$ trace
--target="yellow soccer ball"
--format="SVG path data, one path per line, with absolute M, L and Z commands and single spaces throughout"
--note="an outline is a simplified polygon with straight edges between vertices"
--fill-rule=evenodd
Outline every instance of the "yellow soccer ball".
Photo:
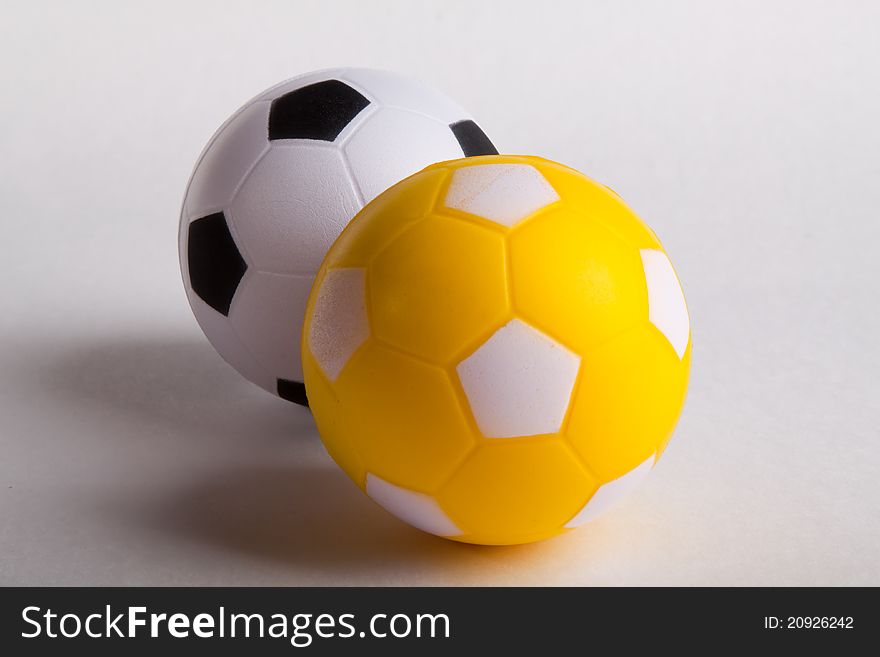
M 326 449 L 361 489 L 391 513 L 419 529 L 455 540 L 485 544 L 515 544 L 547 538 L 597 517 L 646 476 L 664 449 L 683 406 L 691 356 L 689 317 L 679 281 L 657 237 L 612 191 L 567 167 L 536 157 L 486 156 L 435 164 L 388 189 L 360 212 L 332 246 L 317 275 L 307 307 L 301 352 L 308 398 Z

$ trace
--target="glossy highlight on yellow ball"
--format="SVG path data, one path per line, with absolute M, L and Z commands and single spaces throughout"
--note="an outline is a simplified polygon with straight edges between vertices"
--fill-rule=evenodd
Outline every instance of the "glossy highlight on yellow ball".
M 658 239 L 612 191 L 567 167 L 537 157 L 483 156 L 432 165 L 382 193 L 356 216 L 331 248 L 318 273 L 307 306 L 302 346 L 305 385 L 316 422 L 327 450 L 358 486 L 387 510 L 415 527 L 450 539 L 481 544 L 513 544 L 545 539 L 591 520 L 618 501 L 650 472 L 670 437 L 684 402 L 691 354 L 689 317 L 678 279 Z

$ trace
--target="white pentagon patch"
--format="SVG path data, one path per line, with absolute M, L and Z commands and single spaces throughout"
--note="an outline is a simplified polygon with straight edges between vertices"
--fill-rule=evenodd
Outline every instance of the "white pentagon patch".
M 580 365 L 580 357 L 541 332 L 518 319 L 514 319 L 499 329 L 479 348 L 457 366 L 457 372 L 480 430 L 488 438 L 507 438 L 558 432 L 562 425 Z
M 653 455 L 632 470 L 618 478 L 601 486 L 584 506 L 564 527 L 570 528 L 577 527 L 598 517 L 615 505 L 629 493 L 640 485 L 650 472 L 654 464 L 655 456 Z
M 484 164 L 465 167 L 455 171 L 445 199 L 446 207 L 463 211 L 511 227 L 540 209 L 560 199 L 557 192 L 537 169 L 527 164 Z
M 366 491 L 369 496 L 389 512 L 405 522 L 421 530 L 438 536 L 445 537 L 457 536 L 463 533 L 445 513 L 434 499 L 428 495 L 396 486 L 368 472 L 366 479 Z
M 328 271 L 318 292 L 308 337 L 308 345 L 319 366 L 330 381 L 335 381 L 350 358 L 369 336 L 370 332 L 365 303 L 365 270 L 360 268 L 346 268 Z
M 688 345 L 690 332 L 689 317 L 682 289 L 670 261 L 664 252 L 651 249 L 641 249 L 641 256 L 647 284 L 649 311 L 649 320 L 669 341 L 681 359 Z

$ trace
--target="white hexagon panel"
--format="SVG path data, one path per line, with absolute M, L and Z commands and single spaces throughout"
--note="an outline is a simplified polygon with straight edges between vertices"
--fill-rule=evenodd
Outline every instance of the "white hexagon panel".
M 321 284 L 316 300 L 308 338 L 308 346 L 318 365 L 330 381 L 335 381 L 348 361 L 358 348 L 369 338 L 370 332 L 365 302 L 365 270 L 360 268 L 346 268 L 328 271 Z
M 293 381 L 302 379 L 301 361 L 288 344 L 292 339 L 297 347 L 301 342 L 302 323 L 300 319 L 304 313 L 313 280 L 312 276 L 276 274 L 256 271 L 246 276 L 236 293 L 229 315 L 229 321 L 242 341 L 249 346 L 249 350 L 267 372 L 274 371 L 280 378 Z M 277 303 L 277 299 L 285 299 L 286 303 Z
M 506 438 L 555 433 L 560 430 L 568 408 L 580 365 L 580 357 L 537 329 L 518 319 L 514 319 L 498 330 L 474 352 L 457 366 L 457 372 L 473 415 L 482 434 L 489 438 Z
M 484 218 L 508 227 L 512 227 L 541 209 L 559 200 L 559 194 L 536 168 L 526 164 L 482 164 L 459 169 L 455 171 L 445 198 L 446 207 Z
M 689 316 L 683 292 L 668 256 L 662 251 L 643 248 L 640 252 L 647 282 L 649 313 L 649 321 L 666 337 L 681 359 L 684 355 L 689 341 L 690 331 Z
M 227 317 L 216 312 L 200 298 L 196 297 L 191 302 L 196 311 L 196 316 L 200 327 L 206 336 L 210 336 L 210 342 L 222 355 L 224 360 L 250 380 L 265 388 L 271 389 L 275 384 L 275 379 L 269 376 L 267 371 L 241 340 Z
M 294 142 L 274 146 L 263 156 L 238 192 L 229 210 L 232 226 L 250 263 L 259 271 L 314 276 L 327 250 L 352 217 L 361 207 L 353 182 L 347 174 L 342 153 L 331 144 Z
M 258 102 L 243 108 L 222 126 L 205 149 L 194 171 L 188 187 L 182 214 L 195 218 L 222 210 L 230 204 L 241 184 L 247 177 L 254 166 L 269 148 L 270 144 L 266 137 L 266 127 L 270 111 L 270 102 Z
M 345 144 L 344 151 L 364 199 L 372 199 L 391 186 L 424 166 L 422 152 L 433 152 L 439 161 L 461 158 L 461 146 L 448 125 L 429 116 L 398 108 L 381 108 Z M 400 143 L 405 145 L 395 157 L 388 159 L 383 167 L 375 167 L 375 153 L 383 148 L 390 134 L 395 134 Z

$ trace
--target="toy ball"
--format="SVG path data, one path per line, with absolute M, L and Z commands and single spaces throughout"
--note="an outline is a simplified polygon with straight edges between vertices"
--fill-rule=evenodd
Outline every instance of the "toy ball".
M 219 354 L 247 379 L 282 397 L 305 405 L 299 347 L 305 305 L 315 274 L 330 244 L 361 207 L 391 185 L 433 162 L 498 152 L 473 119 L 451 99 L 421 83 L 390 73 L 364 69 L 341 68 L 308 74 L 280 84 L 245 104 L 213 136 L 194 169 L 183 203 L 179 236 L 180 261 L 187 296 L 198 323 Z
M 400 519 L 422 530 L 458 541 L 486 544 L 516 544 L 547 538 L 597 517 L 643 480 L 663 452 L 684 403 L 691 355 L 689 317 L 680 283 L 658 239 L 612 191 L 567 167 L 535 157 L 486 156 L 433 165 L 387 190 L 360 212 L 330 250 L 319 271 L 308 302 L 302 347 L 305 382 L 314 417 L 328 452 L 367 495 Z

